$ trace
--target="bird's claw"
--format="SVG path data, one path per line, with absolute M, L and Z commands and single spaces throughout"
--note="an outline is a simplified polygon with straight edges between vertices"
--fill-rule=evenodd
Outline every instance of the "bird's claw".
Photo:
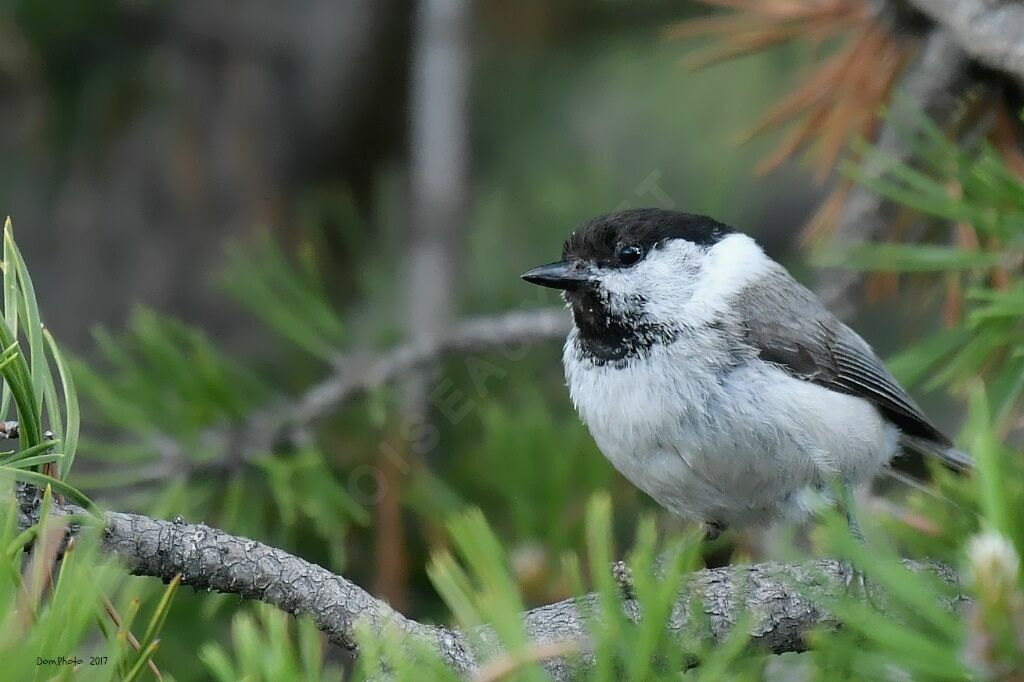
M 702 523 L 705 534 L 705 542 L 711 542 L 717 540 L 726 529 L 726 525 L 713 521 L 706 521 Z
M 840 563 L 840 574 L 847 596 L 860 597 L 870 601 L 870 594 L 868 588 L 868 582 L 864 572 L 860 569 L 854 566 L 852 562 L 848 560 L 842 560 Z

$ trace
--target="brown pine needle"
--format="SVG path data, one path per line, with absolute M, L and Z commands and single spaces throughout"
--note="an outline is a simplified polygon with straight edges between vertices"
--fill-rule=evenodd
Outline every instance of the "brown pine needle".
M 831 236 L 839 222 L 845 204 L 853 185 L 852 180 L 844 179 L 838 185 L 826 198 L 808 221 L 801 231 L 801 244 L 805 247 L 810 247 L 822 242 Z
M 943 323 L 946 328 L 955 328 L 963 317 L 963 290 L 961 277 L 961 273 L 957 272 L 949 272 L 944 275 L 945 297 L 942 308 L 943 316 Z
M 104 593 L 102 596 L 104 607 L 111 619 L 118 628 L 122 628 L 122 618 L 114 605 Z M 141 651 L 141 644 L 130 630 L 126 633 L 128 642 L 137 651 Z M 151 657 L 147 662 L 156 679 L 162 682 L 162 674 Z
M 755 137 L 778 127 L 786 123 L 803 110 L 828 97 L 829 93 L 826 86 L 831 82 L 840 65 L 835 61 L 829 61 L 804 78 L 800 86 L 793 90 L 769 109 L 755 124 L 740 134 L 737 144 L 745 144 Z
M 540 663 L 554 658 L 576 654 L 583 650 L 584 642 L 572 640 L 531 644 L 519 653 L 505 654 L 497 657 L 482 667 L 473 677 L 473 682 L 496 682 L 509 676 L 527 664 Z
M 1021 141 L 1018 134 L 1018 125 L 1007 110 L 1004 102 L 1000 101 L 996 106 L 996 120 L 991 136 L 992 142 L 1010 169 L 1020 178 L 1024 178 L 1024 155 L 1021 151 Z
M 1011 287 L 1013 280 L 1009 269 L 1003 266 L 998 266 L 992 269 L 991 277 L 994 288 L 1002 291 L 1006 291 Z M 993 252 L 997 252 L 1001 251 L 1003 246 L 1001 240 L 991 236 L 986 242 L 985 246 L 988 251 Z
M 750 17 L 743 15 L 715 15 L 711 16 L 685 20 L 671 24 L 662 30 L 662 37 L 671 40 L 685 39 L 695 37 L 723 35 L 738 32 L 747 32 L 763 30 L 763 23 L 758 21 L 752 21 Z
M 815 0 L 807 2 L 798 0 L 701 0 L 706 5 L 746 12 L 764 17 L 780 19 L 794 19 L 821 14 L 834 15 L 847 12 L 859 2 L 847 0 Z
M 798 39 L 820 45 L 831 38 L 842 40 L 835 52 L 809 71 L 795 88 L 773 106 L 739 137 L 738 144 L 742 144 L 763 133 L 794 123 L 796 127 L 754 168 L 758 174 L 774 169 L 803 149 L 813 151 L 816 181 L 822 182 L 831 174 L 844 150 L 852 139 L 859 137 L 871 139 L 878 127 L 878 115 L 905 63 L 906 51 L 874 18 L 869 0 L 704 0 L 705 4 L 730 11 L 673 25 L 664 34 L 669 37 L 711 36 L 715 41 L 691 54 L 686 64 L 696 68 Z M 832 195 L 833 203 L 815 217 L 819 220 L 837 216 L 842 206 L 835 203 L 847 193 Z
M 754 170 L 756 175 L 764 175 L 776 169 L 795 154 L 798 149 L 819 132 L 822 119 L 828 111 L 824 108 L 817 108 L 805 120 L 790 131 L 774 150 L 756 164 Z
M 799 36 L 801 32 L 799 25 L 794 25 L 755 32 L 732 34 L 725 37 L 720 42 L 698 50 L 690 54 L 684 61 L 687 67 L 695 70 L 707 67 L 720 62 L 763 50 L 769 47 L 790 41 Z
M 967 250 L 976 251 L 981 247 L 976 230 L 968 223 L 961 222 L 956 224 L 956 243 L 963 248 Z
M 894 296 L 899 293 L 900 275 L 894 272 L 874 272 L 869 274 L 865 281 L 865 291 L 866 299 L 870 302 L 877 302 Z

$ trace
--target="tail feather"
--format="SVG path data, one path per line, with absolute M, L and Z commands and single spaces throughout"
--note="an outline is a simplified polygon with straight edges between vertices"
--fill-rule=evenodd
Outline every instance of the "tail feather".
M 903 434 L 900 439 L 900 444 L 905 451 L 913 455 L 936 458 L 945 466 L 956 472 L 966 472 L 972 470 L 974 466 L 974 460 L 969 454 L 949 445 L 942 444 L 932 440 L 920 437 Z

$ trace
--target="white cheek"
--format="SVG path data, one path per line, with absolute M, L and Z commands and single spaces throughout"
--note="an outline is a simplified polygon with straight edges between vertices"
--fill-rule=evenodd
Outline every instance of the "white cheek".
M 697 247 L 686 243 L 687 250 L 673 250 L 670 245 L 663 250 L 670 258 L 658 263 L 658 269 L 650 273 L 650 280 L 658 284 L 652 285 L 645 311 L 650 318 L 662 321 L 677 321 L 692 324 L 706 323 L 720 317 L 723 311 L 728 309 L 734 296 L 748 286 L 764 277 L 771 269 L 779 266 L 767 257 L 755 241 L 746 235 L 735 232 L 696 256 L 691 250 Z M 699 262 L 699 269 L 693 266 Z
M 753 282 L 758 281 L 773 268 L 780 267 L 773 261 L 767 257 L 755 241 L 745 234 L 736 233 L 730 235 L 711 248 L 697 283 L 696 298 L 712 302 L 726 301 Z
M 698 247 L 691 243 L 679 240 L 673 240 L 649 253 L 641 262 L 632 267 L 602 272 L 602 284 L 609 297 L 609 309 L 615 312 L 638 312 L 636 297 L 644 298 L 643 310 L 648 313 L 655 312 L 651 317 L 661 318 L 657 311 L 666 304 L 671 305 L 690 298 L 697 280 L 697 275 L 703 255 Z

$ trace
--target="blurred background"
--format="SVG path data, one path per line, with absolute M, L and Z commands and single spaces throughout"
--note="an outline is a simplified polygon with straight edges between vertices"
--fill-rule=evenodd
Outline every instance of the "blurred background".
M 425 373 L 364 392 L 308 425 L 253 443 L 253 416 L 285 405 L 332 372 L 341 356 L 354 368 L 405 339 L 437 339 L 464 317 L 560 305 L 558 298 L 519 281 L 521 271 L 556 258 L 567 233 L 586 218 L 627 206 L 657 206 L 709 214 L 749 232 L 810 284 L 804 226 L 843 177 L 787 154 L 768 174 L 756 169 L 783 137 L 777 131 L 737 144 L 829 45 L 781 42 L 696 70 L 684 62 L 707 41 L 701 31 L 675 30 L 679 22 L 706 17 L 707 6 L 680 0 L 521 0 L 517 3 L 391 0 L 202 2 L 197 0 L 11 0 L 0 13 L 0 206 L 11 215 L 49 327 L 77 360 L 85 435 L 72 481 L 109 508 L 184 517 L 276 545 L 344 574 L 415 618 L 446 618 L 424 568 L 431 553 L 447 547 L 446 518 L 467 507 L 480 507 L 508 550 L 514 573 L 530 605 L 568 596 L 561 556 L 581 549 L 584 502 L 595 490 L 612 490 L 617 543 L 630 543 L 639 515 L 656 509 L 611 469 L 578 422 L 563 386 L 558 335 L 514 353 L 497 349 L 448 358 Z M 213 650 L 230 646 L 237 599 L 188 593 L 178 598 L 158 656 L 179 680 L 206 679 Z M 932 288 L 891 296 L 851 294 L 858 328 L 885 357 L 940 325 L 945 310 Z M 955 434 L 955 402 L 939 393 L 918 394 L 928 413 Z M 721 547 L 719 560 L 772 553 L 763 541 Z M 152 598 L 160 586 L 138 579 L 118 589 Z M 680 532 L 680 522 L 659 518 L 664 533 Z M 870 292 L 896 292 L 881 279 Z
M 443 10 L 436 37 L 445 47 L 415 42 L 413 3 L 311 0 L 290 4 L 258 0 L 242 3 L 30 0 L 12 3 L 4 18 L 2 196 L 27 252 L 35 255 L 39 294 L 61 339 L 87 352 L 91 324 L 122 325 L 135 305 L 144 304 L 200 324 L 218 339 L 252 342 L 251 325 L 210 283 L 225 263 L 224 245 L 268 229 L 285 248 L 310 239 L 323 240 L 332 297 L 342 304 L 374 308 L 382 323 L 403 324 L 394 300 L 403 277 L 370 261 L 400 260 L 417 227 L 433 221 L 430 192 L 450 195 L 443 234 L 455 310 L 468 311 L 502 307 L 528 293 L 515 277 L 528 264 L 553 256 L 572 225 L 621 205 L 675 205 L 683 210 L 711 213 L 763 235 L 782 252 L 812 206 L 816 192 L 798 167 L 758 180 L 750 172 L 762 147 L 735 148 L 734 140 L 783 89 L 796 60 L 793 54 L 758 56 L 695 73 L 680 65 L 687 45 L 663 38 L 665 25 L 702 10 L 686 2 L 485 2 Z M 372 277 L 396 291 L 360 288 L 358 280 Z M 433 177 L 415 186 L 417 164 Z M 435 49 L 449 51 L 431 63 L 426 55 Z

